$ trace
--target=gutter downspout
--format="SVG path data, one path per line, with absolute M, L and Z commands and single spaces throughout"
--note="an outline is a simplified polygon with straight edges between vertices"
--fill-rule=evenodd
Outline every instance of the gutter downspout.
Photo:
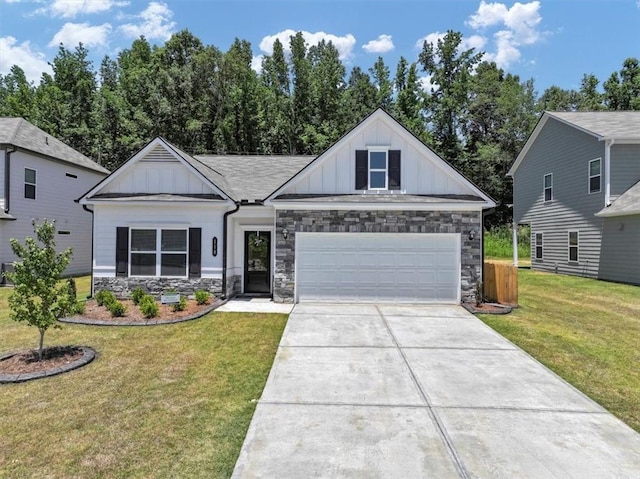
M 605 140 L 605 157 L 604 161 L 605 165 L 605 208 L 611 204 L 610 196 L 610 165 L 611 147 L 614 143 L 616 141 L 613 138 Z
M 235 203 L 235 208 L 224 213 L 223 218 L 223 256 L 222 279 L 222 293 L 221 298 L 226 300 L 227 296 L 227 268 L 228 260 L 227 262 L 228 249 L 227 245 L 228 229 L 228 216 L 235 213 L 239 210 L 240 206 L 240 202 L 236 201 Z
M 91 283 L 90 290 L 90 294 L 87 299 L 94 297 L 94 280 L 93 282 L 94 269 L 93 265 L 94 261 L 94 219 L 95 221 L 94 211 L 88 208 L 84 203 L 82 206 L 83 210 L 89 212 L 92 216 L 92 225 L 91 229 L 92 233 L 91 250 L 91 263 L 92 261 L 91 268 L 90 279 Z
M 17 151 L 17 147 L 13 146 L 11 152 L 9 149 L 5 150 L 4 180 L 4 212 L 9 215 L 10 209 L 10 175 L 11 171 L 10 164 L 10 158 L 11 154 Z

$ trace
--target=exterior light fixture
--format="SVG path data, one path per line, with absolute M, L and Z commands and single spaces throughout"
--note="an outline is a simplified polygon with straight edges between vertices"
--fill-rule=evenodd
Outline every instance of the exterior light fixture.
M 218 253 L 218 241 L 217 237 L 213 237 L 212 240 L 212 256 L 216 257 Z
M 471 242 L 472 241 L 475 239 L 475 234 L 474 230 L 470 230 L 468 234 L 468 238 Z
M 284 240 L 287 240 L 289 232 L 288 232 L 287 228 L 283 228 L 282 231 L 282 235 Z

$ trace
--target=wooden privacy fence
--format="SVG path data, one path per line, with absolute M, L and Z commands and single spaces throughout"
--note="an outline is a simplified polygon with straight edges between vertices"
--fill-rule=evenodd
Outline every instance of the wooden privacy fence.
M 501 304 L 518 305 L 518 272 L 517 267 L 506 263 L 487 262 L 484 263 L 484 296 L 487 301 L 496 302 Z

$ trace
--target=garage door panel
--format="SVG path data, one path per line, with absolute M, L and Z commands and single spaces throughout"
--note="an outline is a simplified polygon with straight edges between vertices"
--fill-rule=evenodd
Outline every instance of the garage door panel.
M 298 301 L 369 301 L 456 302 L 459 298 L 460 268 L 460 236 L 452 234 L 422 234 L 366 233 L 297 233 L 296 238 L 296 293 Z

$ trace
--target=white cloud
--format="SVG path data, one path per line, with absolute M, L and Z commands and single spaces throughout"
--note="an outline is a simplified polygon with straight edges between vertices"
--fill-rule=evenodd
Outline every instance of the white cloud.
M 251 69 L 255 71 L 256 73 L 260 74 L 262 71 L 262 64 L 264 57 L 264 55 L 258 55 L 252 57 L 251 65 Z
M 439 40 L 441 40 L 445 37 L 446 33 L 436 32 L 427 35 L 417 40 L 415 45 L 417 49 L 422 50 L 424 42 L 430 43 L 436 46 Z
M 509 9 L 504 3 L 488 3 L 482 0 L 475 14 L 470 16 L 466 23 L 475 30 L 483 31 L 491 27 L 502 28 L 493 34 L 497 52 L 489 54 L 485 58 L 495 61 L 500 67 L 507 67 L 511 64 L 520 60 L 521 56 L 520 47 L 537 43 L 543 38 L 544 33 L 539 30 L 539 25 L 542 19 L 540 12 L 541 5 L 539 1 L 533 1 L 525 4 L 516 2 Z
M 17 65 L 23 69 L 28 80 L 38 82 L 43 72 L 52 73 L 51 67 L 47 62 L 43 53 L 32 50 L 30 43 L 26 41 L 19 44 L 15 38 L 10 36 L 0 37 L 0 52 L 3 52 L 0 56 L 0 73 L 4 75 L 8 74 L 12 65 Z
M 85 47 L 102 46 L 106 46 L 108 42 L 108 36 L 112 29 L 111 25 L 108 22 L 101 25 L 92 26 L 88 23 L 65 23 L 61 29 L 56 33 L 48 45 L 50 47 L 56 46 L 62 43 L 66 46 L 75 46 L 81 42 Z
M 57 17 L 68 18 L 73 18 L 79 15 L 86 14 L 93 14 L 107 11 L 113 8 L 128 5 L 129 1 L 105 0 L 55 0 L 47 7 L 38 9 L 35 13 L 50 14 Z
M 135 17 L 141 21 L 138 23 L 130 23 L 122 25 L 119 28 L 122 33 L 129 37 L 134 38 L 144 36 L 148 39 L 154 39 L 167 40 L 174 31 L 176 24 L 172 19 L 173 13 L 169 8 L 167 4 L 158 2 L 150 2 L 145 10 Z
M 426 76 L 421 76 L 418 78 L 418 82 L 421 88 L 424 92 L 431 93 L 438 90 L 438 88 L 439 88 L 437 84 L 432 82 L 432 76 L 430 75 L 424 75 Z
M 392 40 L 392 36 L 385 34 L 380 34 L 376 40 L 372 40 L 362 46 L 363 49 L 368 53 L 385 53 L 394 50 L 395 47 Z
M 301 32 L 308 46 L 316 45 L 323 40 L 327 42 L 331 41 L 338 51 L 341 60 L 346 60 L 351 58 L 353 54 L 353 49 L 357 40 L 351 33 L 344 36 L 338 36 L 323 32 L 317 32 L 313 33 L 305 31 Z M 265 36 L 259 44 L 259 49 L 269 55 L 273 54 L 273 44 L 278 38 L 283 46 L 285 52 L 290 53 L 290 37 L 296 35 L 297 31 L 288 29 L 272 35 Z
M 459 49 L 465 51 L 474 48 L 477 52 L 483 50 L 487 42 L 486 37 L 478 35 L 473 35 L 468 37 L 462 37 L 461 43 Z M 422 50 L 424 42 L 430 43 L 437 47 L 438 41 L 444 39 L 446 33 L 438 32 L 433 32 L 419 39 L 415 44 L 416 48 Z

